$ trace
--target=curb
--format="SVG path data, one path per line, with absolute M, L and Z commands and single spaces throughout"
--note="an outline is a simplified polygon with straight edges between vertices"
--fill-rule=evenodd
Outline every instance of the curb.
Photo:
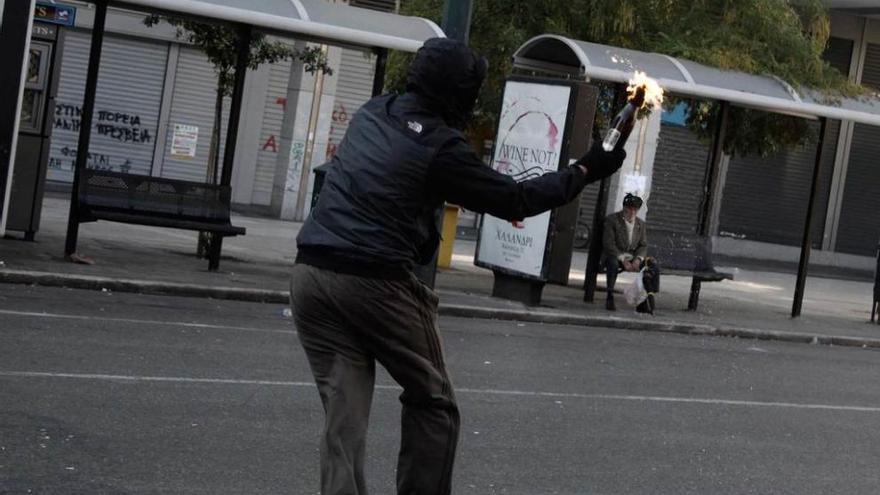
M 162 282 L 81 275 L 62 274 L 45 272 L 10 270 L 0 270 L 0 283 L 7 283 L 94 290 L 103 290 L 160 295 L 169 295 L 187 297 L 196 297 L 253 302 L 285 304 L 289 302 L 288 292 L 284 291 L 230 287 L 218 287 L 168 282 Z
M 438 309 L 440 315 L 445 316 L 581 326 L 610 328 L 627 330 L 705 336 L 731 337 L 748 339 L 865 348 L 880 348 L 880 339 L 849 336 L 835 336 L 804 333 L 669 322 L 644 319 L 634 319 L 606 316 L 593 316 L 554 312 L 494 308 L 457 304 L 445 304 L 441 302 Z M 121 292 L 208 298 L 263 303 L 288 304 L 289 296 L 287 291 L 230 287 L 217 287 L 169 282 L 158 282 L 141 280 L 14 270 L 0 270 L 0 283 L 20 284 L 93 290 L 107 290 Z
M 487 308 L 478 306 L 456 305 L 446 305 L 440 304 L 439 313 L 446 316 L 533 322 L 537 323 L 601 327 L 628 330 L 704 336 L 730 337 L 748 339 L 849 347 L 872 348 L 880 348 L 880 339 L 846 336 L 834 336 L 805 333 L 754 329 L 733 327 L 721 327 L 699 324 L 691 324 L 612 317 L 578 315 L 574 314 Z

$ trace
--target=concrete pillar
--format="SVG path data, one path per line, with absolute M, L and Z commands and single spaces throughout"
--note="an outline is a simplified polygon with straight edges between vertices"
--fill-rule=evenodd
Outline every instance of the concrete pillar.
M 843 121 L 840 126 L 832 180 L 830 188 L 822 245 L 822 250 L 832 251 L 836 250 L 838 229 L 840 221 L 848 167 L 852 144 L 853 134 L 855 123 L 848 121 Z M 864 72 L 867 47 L 872 38 L 877 39 L 876 23 L 872 23 L 868 18 L 860 18 L 861 28 L 854 40 L 853 51 L 849 71 L 849 79 L 853 82 L 860 83 Z M 850 34 L 856 30 L 856 26 L 852 25 L 855 19 L 848 19 L 847 22 L 839 22 L 837 26 L 844 25 L 844 32 Z M 845 19 L 837 15 L 836 20 L 841 21 Z
M 311 195 L 314 178 L 313 169 L 325 162 L 341 57 L 341 47 L 327 47 L 328 64 L 333 70 L 333 75 L 311 74 L 304 72 L 302 62 L 296 61 L 292 64 L 280 140 L 280 146 L 273 187 L 271 205 L 272 212 L 282 219 L 301 221 L 306 218 L 310 210 Z M 307 44 L 298 42 L 295 47 L 302 50 Z M 320 96 L 317 102 L 313 99 L 317 89 Z M 300 200 L 301 188 L 305 197 Z M 302 209 L 298 212 L 298 205 L 303 205 Z
M 249 70 L 246 81 L 241 122 L 235 154 L 235 166 L 233 170 L 232 185 L 232 203 L 252 204 L 253 192 L 259 151 L 262 144 L 260 141 L 263 121 L 267 106 L 266 97 L 268 89 L 271 68 L 270 64 L 264 64 L 255 70 Z

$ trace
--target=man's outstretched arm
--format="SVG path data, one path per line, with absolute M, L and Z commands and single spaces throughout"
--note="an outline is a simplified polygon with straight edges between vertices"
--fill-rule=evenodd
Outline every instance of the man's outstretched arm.
M 479 213 L 487 213 L 506 220 L 520 220 L 566 204 L 575 199 L 585 185 L 611 175 L 619 169 L 625 157 L 625 152 L 621 150 L 606 152 L 597 144 L 583 157 L 573 165 L 556 172 L 547 173 L 534 179 L 517 182 L 510 176 L 500 173 L 485 165 L 462 138 L 454 141 L 439 151 L 434 162 L 430 166 L 428 176 L 428 188 L 446 201 Z

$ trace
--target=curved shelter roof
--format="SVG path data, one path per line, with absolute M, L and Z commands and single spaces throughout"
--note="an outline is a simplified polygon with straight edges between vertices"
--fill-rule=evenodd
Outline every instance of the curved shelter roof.
M 332 4 L 322 0 L 124 0 L 112 3 L 140 10 L 159 11 L 205 19 L 247 24 L 262 30 L 280 33 L 299 35 L 310 39 L 414 52 L 429 38 L 446 36 L 434 22 L 426 19 L 381 12 L 339 4 Z
M 818 92 L 803 88 L 795 89 L 779 78 L 723 70 L 657 53 L 650 53 L 570 39 L 561 36 L 546 34 L 533 38 L 522 45 L 514 54 L 514 67 L 552 72 L 616 82 L 627 82 L 636 70 L 642 71 L 656 80 L 666 90 L 675 94 L 703 99 L 722 100 L 741 106 L 810 118 L 823 117 L 880 126 L 880 101 L 877 97 L 843 98 L 830 105 Z

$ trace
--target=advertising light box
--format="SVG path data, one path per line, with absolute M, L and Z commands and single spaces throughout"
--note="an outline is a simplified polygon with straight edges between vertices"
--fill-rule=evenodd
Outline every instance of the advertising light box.
M 506 83 L 491 166 L 497 171 L 511 177 L 518 182 L 538 177 L 568 165 L 566 146 L 569 126 L 569 114 L 576 91 L 571 85 L 563 81 L 541 80 L 530 80 L 523 78 L 511 78 Z M 482 218 L 475 265 L 538 280 L 546 278 L 549 235 L 553 218 L 551 211 L 513 223 L 487 214 Z

